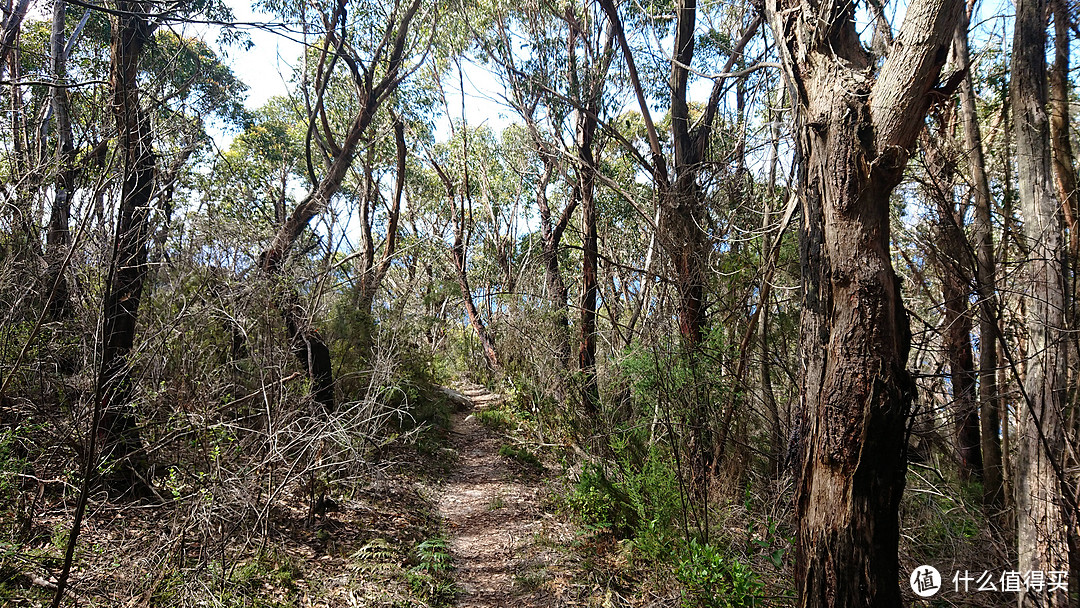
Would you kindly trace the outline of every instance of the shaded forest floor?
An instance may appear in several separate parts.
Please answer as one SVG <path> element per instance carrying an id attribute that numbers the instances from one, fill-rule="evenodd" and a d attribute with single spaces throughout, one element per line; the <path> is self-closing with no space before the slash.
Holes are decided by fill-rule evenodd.
<path id="1" fill-rule="evenodd" d="M 584 531 L 571 522 L 575 517 L 560 501 L 566 476 L 550 455 L 544 456 L 522 436 L 522 427 L 497 396 L 476 385 L 458 385 L 457 406 L 445 428 L 430 427 L 414 445 L 388 444 L 364 475 L 326 485 L 313 476 L 301 478 L 280 493 L 245 495 L 246 490 L 226 483 L 179 491 L 162 502 L 141 503 L 94 495 L 79 540 L 66 603 L 87 606 L 249 606 L 258 608 L 385 606 L 539 607 L 631 605 L 629 590 L 609 574 L 626 565 L 623 550 L 610 534 Z M 52 596 L 71 517 L 72 490 L 31 484 L 21 489 L 31 502 L 0 516 L 0 525 L 17 531 L 0 545 L 0 605 L 25 608 L 47 605 Z"/>
<path id="2" fill-rule="evenodd" d="M 172 449 L 154 480 L 162 499 L 144 502 L 93 492 L 76 550 L 67 604 L 91 607 L 396 608 L 511 608 L 792 605 L 790 525 L 783 523 L 790 497 L 785 484 L 762 500 L 747 491 L 742 502 L 719 494 L 711 512 L 713 544 L 680 544 L 673 509 L 656 507 L 661 497 L 676 505 L 675 478 L 662 460 L 638 472 L 611 464 L 608 478 L 588 455 L 540 441 L 530 409 L 512 392 L 506 399 L 474 384 L 461 383 L 431 401 L 436 412 L 411 431 L 388 427 L 382 436 L 355 437 L 347 423 L 357 418 L 344 411 L 333 417 L 296 414 L 251 419 L 242 433 L 236 425 L 240 412 L 212 425 L 199 415 L 170 422 L 201 441 L 159 441 Z M 56 446 L 55 424 L 14 424 L 0 419 L 9 429 L 6 447 L 0 441 L 0 503 L 0 607 L 29 608 L 49 605 L 60 569 L 77 491 L 61 447 L 34 453 L 35 446 Z M 909 490 L 902 505 L 901 565 L 906 572 L 923 563 L 936 564 L 945 573 L 983 563 L 1011 563 L 977 513 L 978 487 L 954 483 L 933 466 L 920 463 L 909 470 Z M 949 605 L 1000 606 L 1001 596 L 978 594 Z M 359 441 L 364 450 L 328 455 L 330 440 L 340 430 L 339 444 Z M 35 414 L 15 403 L 0 413 Z M 654 519 L 630 523 L 641 512 Z"/>

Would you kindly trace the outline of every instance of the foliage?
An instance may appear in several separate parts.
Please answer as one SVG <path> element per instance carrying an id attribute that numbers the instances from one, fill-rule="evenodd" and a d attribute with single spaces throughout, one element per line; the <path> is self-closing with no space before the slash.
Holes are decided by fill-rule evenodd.
<path id="1" fill-rule="evenodd" d="M 414 549 L 413 556 L 416 563 L 408 572 L 409 583 L 415 592 L 435 606 L 448 605 L 452 602 L 457 592 L 456 587 L 450 575 L 454 565 L 446 542 L 443 538 L 433 537 L 418 543 Z"/>
<path id="2" fill-rule="evenodd" d="M 25 456 L 21 456 L 17 453 L 21 451 L 16 433 L 24 429 L 17 430 L 8 428 L 0 428 L 0 510 L 12 507 L 8 503 L 16 497 L 15 489 L 19 487 L 18 476 L 23 473 L 26 465 Z"/>
<path id="3" fill-rule="evenodd" d="M 145 228 L 150 259 L 130 340 L 131 398 L 119 406 L 138 421 L 141 472 L 159 502 L 132 508 L 130 495 L 91 483 L 87 530 L 101 537 L 81 539 L 75 559 L 155 605 L 295 605 L 314 562 L 266 545 L 280 533 L 314 553 L 349 556 L 348 567 L 389 590 L 375 605 L 452 604 L 452 563 L 434 514 L 424 512 L 422 530 L 376 530 L 366 521 L 345 540 L 317 501 L 370 498 L 386 475 L 437 478 L 452 416 L 440 387 L 467 378 L 502 388 L 506 401 L 474 411 L 476 421 L 502 436 L 499 454 L 537 473 L 567 476 L 559 504 L 583 527 L 576 548 L 618 547 L 619 577 L 605 578 L 603 560 L 581 561 L 587 586 L 643 596 L 667 585 L 669 604 L 729 608 L 791 593 L 793 455 L 799 452 L 802 307 L 817 291 L 800 283 L 809 228 L 795 125 L 771 34 L 755 35 L 739 57 L 731 56 L 749 11 L 747 3 L 707 3 L 697 6 L 687 116 L 696 123 L 716 112 L 702 162 L 674 170 L 671 42 L 681 11 L 663 0 L 616 4 L 626 38 L 618 41 L 599 2 L 466 0 L 459 7 L 423 1 L 408 31 L 399 31 L 403 2 L 262 0 L 269 30 L 301 40 L 285 92 L 252 109 L 245 80 L 267 75 L 234 73 L 226 58 L 243 43 L 242 27 L 208 26 L 233 17 L 219 0 L 197 0 L 158 14 L 136 78 L 155 158 L 153 196 Z M 103 299 L 112 269 L 117 208 L 127 176 L 113 110 L 110 42 L 115 16 L 70 4 L 64 33 L 71 37 L 85 13 L 85 29 L 71 41 L 66 77 L 53 74 L 50 20 L 36 10 L 13 37 L 0 138 L 0 526 L 0 602 L 14 603 L 28 573 L 58 573 L 103 375 Z M 941 280 L 926 252 L 937 249 L 926 154 L 914 154 L 904 182 L 891 200 L 892 263 L 902 277 L 920 407 L 911 417 L 913 463 L 902 502 L 901 563 L 954 560 L 962 569 L 1016 558 L 1002 505 L 983 505 L 981 483 L 957 477 L 951 423 L 955 389 L 948 378 Z M 985 134 L 995 254 L 1003 269 L 992 298 L 965 297 L 975 316 L 990 302 L 1011 364 L 999 370 L 1004 426 L 1000 439 L 1017 436 L 1019 371 L 1027 368 L 1030 297 L 1013 286 L 1031 257 L 1015 192 L 1015 155 L 1009 134 L 1009 52 L 986 27 L 974 28 L 976 115 Z M 361 89 L 387 72 L 384 51 L 401 34 L 405 68 L 371 118 L 331 195 L 318 200 L 320 179 L 339 157 L 343 136 L 370 101 Z M 594 335 L 582 333 L 583 199 L 590 154 L 596 171 L 599 307 Z M 936 123 L 957 127 L 942 146 L 956 222 L 968 220 L 970 171 L 956 111 L 947 95 L 935 102 Z M 337 408 L 326 412 L 313 404 L 306 349 L 296 323 L 329 345 Z M 680 265 L 701 264 L 705 336 L 695 344 L 680 334 Z M 53 94 L 61 90 L 70 102 L 75 176 L 70 210 L 55 210 L 63 165 Z M 101 534 L 115 513 L 118 520 L 156 514 L 138 530 L 170 530 L 103 567 L 127 523 Z M 671 226 L 688 203 L 702 207 L 694 221 L 701 259 L 680 257 Z M 505 115 L 477 117 L 467 81 L 486 69 Z M 595 339 L 599 405 L 582 398 L 581 341 Z M 295 238 L 277 277 L 267 276 L 263 253 L 284 234 Z M 45 314 L 55 276 L 69 284 L 65 316 Z M 597 61 L 614 61 L 595 100 L 584 98 Z M 394 517 L 426 510 L 412 494 L 387 500 Z M 501 365 L 487 364 L 476 339 L 481 323 L 493 338 Z M 599 127 L 590 143 L 579 128 L 584 104 L 594 104 Z M 119 466 L 113 446 L 98 444 L 97 473 Z M 317 203 L 313 219 L 296 227 L 288 219 L 304 201 Z M 669 200 L 665 187 L 691 179 L 693 199 Z M 52 218 L 65 221 L 71 246 L 57 245 Z M 399 167 L 394 125 L 404 125 L 405 159 Z M 396 231 L 389 224 L 398 181 L 402 201 Z M 1060 284 L 1078 286 L 1073 252 Z M 635 61 L 644 105 L 637 104 L 628 60 Z M 1063 420 L 1076 420 L 1078 392 L 1073 388 Z M 386 250 L 386 272 L 376 280 L 370 269 Z M 554 252 L 544 249 L 557 225 L 562 239 Z M 1066 298 L 1072 328 L 1080 297 Z M 715 83 L 719 96 L 711 109 L 704 95 Z M 89 584 L 77 593 L 113 597 Z"/>
<path id="4" fill-rule="evenodd" d="M 514 421 L 511 413 L 504 409 L 498 408 L 484 408 L 478 410 L 473 414 L 480 423 L 487 428 L 497 432 L 508 432 L 514 425 Z"/>
<path id="5" fill-rule="evenodd" d="M 499 449 L 499 454 L 502 456 L 536 469 L 542 469 L 543 465 L 536 455 L 523 446 L 518 446 L 510 444 L 504 444 Z"/>
<path id="6" fill-rule="evenodd" d="M 708 608 L 747 608 L 759 605 L 757 598 L 761 593 L 763 585 L 750 567 L 727 555 L 717 547 L 691 539 L 678 562 L 674 576 L 686 587 L 682 605 L 687 608 L 695 607 Z"/>

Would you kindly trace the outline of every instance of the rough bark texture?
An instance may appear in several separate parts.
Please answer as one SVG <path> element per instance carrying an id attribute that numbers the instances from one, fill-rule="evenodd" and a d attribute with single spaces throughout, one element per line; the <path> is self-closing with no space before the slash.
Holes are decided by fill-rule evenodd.
<path id="1" fill-rule="evenodd" d="M 15 42 L 21 28 L 21 24 L 27 12 L 30 5 L 29 0 L 19 0 L 12 8 L 0 27 L 0 72 L 7 61 L 9 55 L 15 46 Z"/>
<path id="2" fill-rule="evenodd" d="M 1027 371 L 1024 385 L 1028 404 L 1019 408 L 1015 491 L 1018 517 L 1017 530 L 1019 570 L 1068 571 L 1068 556 L 1060 487 L 1053 459 L 1062 457 L 1064 442 L 1061 416 L 1065 386 L 1065 350 L 1061 332 L 1064 326 L 1064 303 L 1061 228 L 1051 166 L 1049 118 L 1046 111 L 1047 97 L 1044 15 L 1046 11 L 1046 0 L 1018 0 L 1014 33 L 1010 98 L 1013 107 L 1019 201 L 1023 212 L 1025 247 L 1029 252 L 1027 302 Z M 1068 605 L 1067 593 L 1060 591 L 1020 593 L 1019 606 L 1063 607 Z"/>
<path id="3" fill-rule="evenodd" d="M 800 246 L 804 289 L 800 348 L 805 372 L 800 394 L 800 470 L 796 494 L 797 532 L 795 573 L 799 607 L 900 607 L 898 551 L 899 532 L 898 509 L 905 482 L 905 432 L 915 387 L 905 366 L 911 337 L 897 279 L 890 260 L 890 194 L 900 179 L 910 148 L 922 126 L 962 5 L 955 0 L 917 0 L 910 3 L 898 38 L 876 79 L 871 58 L 861 45 L 854 24 L 853 3 L 809 0 L 766 0 L 766 15 L 775 36 L 796 110 L 803 210 Z"/>
<path id="4" fill-rule="evenodd" d="M 680 0 L 676 6 L 677 19 L 674 54 L 670 79 L 672 94 L 672 132 L 674 148 L 674 182 L 662 198 L 667 218 L 666 242 L 674 266 L 679 297 L 678 314 L 679 331 L 685 342 L 692 347 L 701 343 L 705 321 L 704 296 L 706 253 L 704 249 L 705 239 L 701 227 L 704 216 L 704 201 L 697 178 L 703 161 L 709 129 L 692 133 L 687 95 L 689 68 L 693 61 L 697 2 L 693 0 Z"/>
<path id="5" fill-rule="evenodd" d="M 966 13 L 961 15 L 954 37 L 954 47 L 958 65 L 966 71 L 959 87 L 960 109 L 963 123 L 964 147 L 973 187 L 974 214 L 972 228 L 976 259 L 975 278 L 978 295 L 979 353 L 978 384 L 980 408 L 980 432 L 983 473 L 984 503 L 992 513 L 998 511 L 1003 507 L 1004 495 L 1000 433 L 999 397 L 996 384 L 997 360 L 997 333 L 994 295 L 996 270 L 992 232 L 991 201 L 971 75 L 967 33 L 968 19 Z"/>
<path id="6" fill-rule="evenodd" d="M 585 120 L 587 124 L 579 126 L 578 160 L 580 164 L 578 171 L 578 188 L 581 202 L 583 239 L 582 290 L 580 301 L 579 345 L 578 352 L 579 369 L 582 375 L 582 402 L 587 413 L 595 413 L 599 407 L 599 393 L 596 366 L 596 328 L 598 284 L 597 216 L 595 194 L 595 162 L 592 152 L 592 142 L 596 126 L 596 120 Z"/>
<path id="7" fill-rule="evenodd" d="M 136 486 L 138 463 L 126 461 L 142 447 L 134 408 L 131 402 L 132 383 L 128 358 L 134 343 L 137 318 L 147 267 L 150 213 L 156 169 L 150 122 L 140 106 L 137 77 L 140 54 L 153 31 L 139 3 L 121 2 L 116 5 L 123 15 L 116 18 L 113 29 L 111 83 L 122 175 L 113 258 L 104 300 L 102 354 L 99 384 L 101 388 L 102 411 L 101 428 L 106 438 L 104 445 L 108 455 L 121 462 L 122 470 L 114 484 L 125 483 L 130 487 Z"/>
<path id="8" fill-rule="evenodd" d="M 1080 211 L 1080 198 L 1070 134 L 1070 101 L 1069 60 L 1070 50 L 1069 29 L 1071 25 L 1069 1 L 1065 0 L 1049 0 L 1054 26 L 1054 62 L 1049 73 L 1050 135 L 1055 183 L 1068 236 L 1068 254 L 1063 269 L 1067 282 L 1071 272 L 1071 283 L 1064 289 L 1065 321 L 1069 328 L 1075 330 L 1077 321 L 1077 277 L 1080 270 L 1080 225 L 1076 214 Z M 1075 513 L 1068 517 L 1069 525 L 1068 539 L 1070 550 L 1070 577 L 1073 585 L 1080 584 L 1080 539 L 1077 518 L 1080 514 Z M 1071 390 L 1066 389 L 1062 399 L 1065 404 L 1077 402 L 1076 373 L 1064 380 Z M 1080 339 L 1073 335 L 1071 349 L 1066 347 L 1065 352 L 1080 356 Z M 1073 430 L 1080 421 L 1080 417 L 1073 413 L 1071 421 Z M 1063 429 L 1063 434 L 1073 437 L 1080 437 L 1076 431 Z"/>

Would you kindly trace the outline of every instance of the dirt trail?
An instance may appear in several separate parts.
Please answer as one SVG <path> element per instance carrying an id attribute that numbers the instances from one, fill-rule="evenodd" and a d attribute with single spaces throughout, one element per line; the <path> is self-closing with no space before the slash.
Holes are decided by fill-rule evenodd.
<path id="1" fill-rule="evenodd" d="M 442 488 L 437 509 L 445 524 L 455 565 L 455 578 L 460 591 L 457 605 L 464 608 L 547 607 L 561 604 L 549 567 L 559 560 L 560 553 L 541 547 L 536 540 L 542 537 L 562 536 L 568 532 L 540 509 L 541 481 L 518 475 L 521 466 L 498 454 L 504 439 L 481 425 L 472 414 L 498 401 L 499 397 L 478 386 L 466 386 L 462 392 L 473 404 L 472 411 L 455 414 L 451 429 L 451 446 L 458 454 L 458 463 Z"/>

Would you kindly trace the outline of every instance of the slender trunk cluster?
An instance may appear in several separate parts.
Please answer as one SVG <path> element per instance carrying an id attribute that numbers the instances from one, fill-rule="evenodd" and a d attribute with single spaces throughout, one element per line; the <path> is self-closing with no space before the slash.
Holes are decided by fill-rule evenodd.
<path id="1" fill-rule="evenodd" d="M 121 169 L 121 191 L 118 209 L 113 255 L 105 295 L 102 322 L 102 352 L 98 384 L 102 415 L 100 426 L 107 439 L 106 448 L 122 467 L 121 480 L 127 488 L 139 485 L 137 475 L 140 464 L 130 461 L 142 446 L 131 396 L 133 390 L 129 357 L 134 344 L 139 307 L 148 270 L 148 244 L 156 171 L 156 161 L 152 148 L 151 124 L 140 104 L 138 78 L 139 58 L 153 31 L 142 4 L 134 2 L 119 2 L 117 6 L 123 14 L 116 18 L 111 42 L 112 54 L 111 83 Z"/>
<path id="2" fill-rule="evenodd" d="M 971 262 L 965 230 L 963 209 L 958 209 L 953 196 L 955 166 L 948 143 L 950 136 L 947 116 L 951 115 L 951 108 L 945 108 L 938 116 L 938 128 L 927 127 L 922 141 L 928 175 L 928 196 L 936 205 L 935 239 L 939 246 L 931 254 L 940 270 L 943 308 L 943 346 L 948 364 L 953 400 L 954 439 L 961 477 L 965 479 L 972 477 L 981 478 L 983 471 L 978 403 L 976 399 L 976 377 L 971 339 L 972 321 L 968 304 L 971 293 Z"/>
<path id="3" fill-rule="evenodd" d="M 977 309 L 979 338 L 978 365 L 979 416 L 984 503 L 991 511 L 1000 510 L 1004 504 L 1004 493 L 1000 428 L 1000 405 L 996 377 L 998 367 L 997 346 L 997 318 L 995 302 L 996 265 L 992 232 L 991 198 L 984 157 L 982 139 L 977 117 L 967 38 L 968 17 L 965 11 L 961 16 L 954 37 L 954 49 L 959 67 L 965 71 L 959 86 L 960 112 L 962 120 L 964 150 L 972 182 L 972 197 L 974 208 L 972 229 L 976 261 L 974 274 L 978 301 Z"/>
<path id="4" fill-rule="evenodd" d="M 63 271 L 63 259 L 71 241 L 69 226 L 71 205 L 75 186 L 75 153 L 70 113 L 70 102 L 66 87 L 61 86 L 67 79 L 67 57 L 65 37 L 66 3 L 62 0 L 56 0 L 53 9 L 52 28 L 50 42 L 53 76 L 58 85 L 51 89 L 51 105 L 56 136 L 56 151 L 58 166 L 46 242 L 46 257 L 48 265 L 47 286 L 54 291 L 50 294 L 48 315 L 53 320 L 60 320 L 68 317 L 72 313 L 68 284 Z"/>
<path id="5" fill-rule="evenodd" d="M 388 214 L 387 233 L 380 256 L 376 260 L 376 250 L 373 232 L 374 202 L 376 198 L 370 177 L 370 159 L 367 173 L 369 184 L 361 204 L 361 238 L 362 244 L 360 278 L 355 300 L 360 323 L 365 326 L 358 328 L 360 335 L 359 345 L 362 357 L 366 358 L 372 346 L 372 332 L 374 328 L 373 310 L 374 300 L 396 252 L 398 227 L 402 200 L 405 188 L 406 155 L 405 126 L 401 118 L 396 118 L 393 125 L 395 147 L 396 177 L 392 200 Z"/>
<path id="6" fill-rule="evenodd" d="M 369 66 L 359 69 L 355 58 L 345 58 L 352 70 L 359 108 L 339 144 L 329 129 L 322 98 L 330 82 L 337 59 L 350 53 L 345 41 L 337 33 L 338 24 L 345 19 L 345 4 L 340 3 L 329 21 L 330 25 L 320 55 L 316 89 L 318 101 L 310 112 L 307 135 L 309 144 L 308 169 L 316 186 L 298 205 L 280 227 L 271 244 L 260 256 L 260 267 L 272 277 L 282 279 L 285 258 L 312 218 L 324 211 L 340 188 L 352 164 L 356 152 L 378 109 L 392 93 L 406 73 L 406 44 L 411 22 L 420 8 L 420 0 L 413 0 L 407 5 L 395 4 L 394 16 L 397 20 L 388 24 Z M 335 406 L 333 375 L 329 347 L 311 322 L 309 313 L 300 305 L 298 296 L 289 285 L 281 285 L 284 295 L 278 296 L 277 305 L 284 318 L 293 353 L 304 367 L 310 379 L 313 398 L 324 410 L 333 410 Z M 310 144 L 321 123 L 324 152 L 330 155 L 329 165 L 321 178 L 315 179 Z"/>

